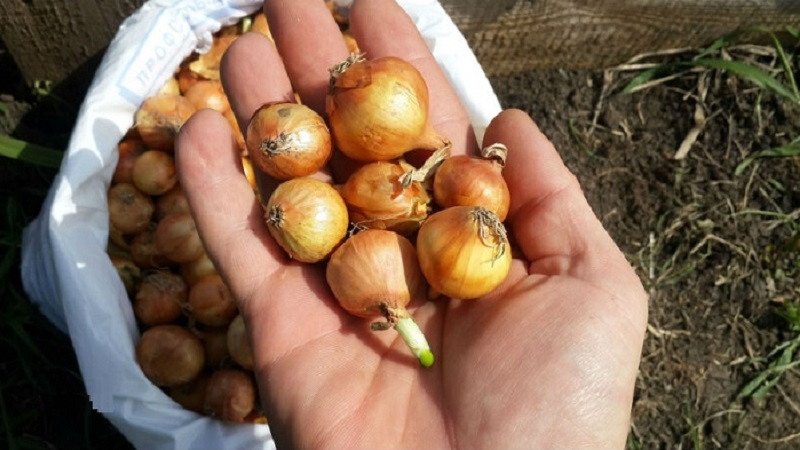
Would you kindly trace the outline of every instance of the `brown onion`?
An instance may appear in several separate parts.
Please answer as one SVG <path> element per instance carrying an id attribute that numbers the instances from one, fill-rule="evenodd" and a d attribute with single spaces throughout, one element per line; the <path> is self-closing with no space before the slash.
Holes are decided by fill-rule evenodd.
<path id="1" fill-rule="evenodd" d="M 154 236 L 156 249 L 170 260 L 176 263 L 185 263 L 200 258 L 205 251 L 204 246 L 199 236 L 193 216 L 189 213 L 176 213 L 163 218 L 158 222 Z"/>
<path id="2" fill-rule="evenodd" d="M 171 214 L 178 213 L 187 213 L 191 212 L 187 199 L 180 185 L 176 184 L 173 188 L 163 194 L 155 199 L 156 212 L 155 216 L 156 220 L 160 220 Z"/>
<path id="3" fill-rule="evenodd" d="M 180 317 L 187 299 L 188 288 L 182 277 L 166 270 L 162 270 L 146 274 L 139 285 L 133 300 L 133 308 L 134 314 L 141 324 L 148 326 L 165 324 L 173 322 Z"/>
<path id="4" fill-rule="evenodd" d="M 422 224 L 417 237 L 417 252 L 422 272 L 432 288 L 437 292 L 453 298 L 468 299 L 478 298 L 494 290 L 507 276 L 511 263 L 511 251 L 505 228 L 494 213 L 481 207 L 455 206 L 434 213 Z"/>
<path id="5" fill-rule="evenodd" d="M 132 176 L 134 185 L 143 192 L 152 196 L 157 196 L 165 193 L 174 187 L 177 182 L 177 177 L 175 163 L 173 156 L 163 151 L 157 150 L 149 150 L 142 153 L 135 161 L 132 170 Z"/>
<path id="6" fill-rule="evenodd" d="M 209 256 L 205 251 L 199 258 L 180 265 L 180 272 L 183 277 L 190 286 L 194 284 L 202 278 L 209 275 L 217 274 L 217 270 Z"/>
<path id="7" fill-rule="evenodd" d="M 141 268 L 135 263 L 130 255 L 115 254 L 113 255 L 109 255 L 111 261 L 119 276 L 128 295 L 132 295 L 135 291 L 136 287 L 141 279 Z"/>
<path id="8" fill-rule="evenodd" d="M 122 140 L 117 146 L 118 160 L 112 178 L 112 182 L 117 183 L 133 183 L 133 167 L 136 160 L 145 150 L 143 142 L 137 138 L 128 138 Z"/>
<path id="9" fill-rule="evenodd" d="M 403 162 L 373 162 L 365 165 L 354 172 L 340 188 L 340 192 L 347 206 L 350 221 L 359 226 L 372 229 L 388 229 L 403 234 L 409 234 L 416 230 L 428 214 L 429 195 L 420 182 L 412 182 L 406 187 L 400 179 L 414 168 Z"/>
<path id="10" fill-rule="evenodd" d="M 434 201 L 442 208 L 447 208 L 453 206 L 481 206 L 495 213 L 500 221 L 504 221 L 508 212 L 510 201 L 510 193 L 502 172 L 505 162 L 507 150 L 502 144 L 496 144 L 483 149 L 481 157 L 474 157 L 466 155 L 453 156 L 443 161 L 435 173 L 433 184 Z"/>
<path id="11" fill-rule="evenodd" d="M 243 317 L 238 314 L 230 323 L 227 330 L 227 350 L 232 360 L 245 369 L 252 370 L 254 366 L 253 358 L 253 354 Z"/>
<path id="12" fill-rule="evenodd" d="M 183 96 L 167 94 L 158 94 L 145 99 L 135 114 L 134 121 L 134 126 L 139 133 L 146 146 L 152 149 L 157 149 L 170 152 L 174 151 L 174 140 L 182 126 L 197 109 Z"/>
<path id="13" fill-rule="evenodd" d="M 220 327 L 227 326 L 230 322 L 238 313 L 237 306 L 233 297 L 229 289 L 218 274 L 212 274 L 204 277 L 194 283 L 190 288 L 188 297 L 189 311 L 190 316 L 200 323 L 206 325 L 214 327 Z"/>
<path id="14" fill-rule="evenodd" d="M 315 111 L 304 105 L 295 103 L 275 103 L 263 105 L 255 112 L 249 123 L 246 133 L 246 146 L 252 162 L 259 169 L 276 179 L 285 180 L 310 175 L 322 168 L 329 161 L 332 151 L 330 134 L 323 119 Z"/>
<path id="15" fill-rule="evenodd" d="M 198 332 L 200 336 L 204 349 L 205 363 L 206 368 L 212 369 L 221 368 L 228 360 L 230 356 L 228 350 L 227 340 L 228 328 L 209 328 Z"/>
<path id="16" fill-rule="evenodd" d="M 384 317 L 387 322 L 374 322 L 371 327 L 375 330 L 382 330 L 391 327 L 395 328 L 422 365 L 428 367 L 433 364 L 433 356 L 424 336 L 406 309 L 412 297 L 423 282 L 414 246 L 408 239 L 394 232 L 385 230 L 364 230 L 348 238 L 331 256 L 326 268 L 326 280 L 341 307 L 355 316 L 367 318 Z"/>
<path id="17" fill-rule="evenodd" d="M 211 109 L 221 113 L 224 113 L 230 109 L 230 104 L 223 90 L 222 83 L 218 80 L 199 80 L 190 86 L 183 95 L 194 105 L 197 110 L 206 109 Z"/>
<path id="18" fill-rule="evenodd" d="M 298 261 L 311 263 L 320 261 L 327 257 L 345 236 L 349 224 L 346 206 L 340 194 L 330 184 L 311 178 L 299 178 L 282 182 L 270 196 L 266 205 L 264 217 L 271 235 L 290 256 Z"/>
<path id="19" fill-rule="evenodd" d="M 132 239 L 129 246 L 131 257 L 136 264 L 142 268 L 163 268 L 172 264 L 170 260 L 158 250 L 155 244 L 155 231 L 152 229 L 148 229 L 135 235 Z"/>
<path id="20" fill-rule="evenodd" d="M 136 359 L 144 374 L 152 382 L 158 386 L 166 387 L 182 385 L 196 379 L 204 367 L 204 353 L 200 339 L 184 327 L 179 325 L 169 324 L 154 326 L 144 331 L 136 345 Z"/>
<path id="21" fill-rule="evenodd" d="M 198 378 L 188 383 L 177 386 L 166 388 L 166 392 L 170 398 L 187 410 L 195 412 L 199 414 L 204 414 L 205 401 L 207 388 L 211 376 L 207 374 L 200 374 Z"/>
<path id="22" fill-rule="evenodd" d="M 112 227 L 123 234 L 135 234 L 145 230 L 149 227 L 154 214 L 155 208 L 152 199 L 130 183 L 118 183 L 111 186 L 108 191 L 108 198 L 109 220 Z"/>
<path id="23" fill-rule="evenodd" d="M 326 99 L 326 110 L 334 145 L 349 157 L 358 161 L 384 161 L 396 158 L 411 150 L 419 149 L 433 151 L 449 145 L 449 141 L 434 130 L 428 123 L 428 88 L 419 71 L 411 64 L 397 57 L 385 57 L 369 60 L 354 55 L 344 62 L 331 69 L 330 87 Z"/>
<path id="24" fill-rule="evenodd" d="M 206 392 L 204 411 L 209 415 L 226 421 L 241 422 L 253 411 L 256 401 L 256 391 L 255 384 L 250 375 L 240 369 L 218 369 L 212 373 Z"/>

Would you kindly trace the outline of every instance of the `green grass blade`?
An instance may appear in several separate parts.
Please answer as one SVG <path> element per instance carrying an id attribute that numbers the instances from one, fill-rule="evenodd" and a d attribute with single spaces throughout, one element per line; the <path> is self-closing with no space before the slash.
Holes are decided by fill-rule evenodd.
<path id="1" fill-rule="evenodd" d="M 60 168 L 63 156 L 63 152 L 61 151 L 45 147 L 19 140 L 6 136 L 0 134 L 0 156 L 43 167 L 55 169 Z"/>
<path id="2" fill-rule="evenodd" d="M 736 167 L 734 172 L 737 176 L 742 174 L 746 168 L 750 166 L 756 159 L 775 157 L 793 157 L 800 156 L 800 143 L 796 143 L 794 142 L 785 146 L 777 147 L 764 150 L 756 153 L 746 158 L 740 163 Z"/>
<path id="3" fill-rule="evenodd" d="M 762 88 L 769 89 L 778 94 L 795 103 L 800 103 L 800 99 L 776 79 L 769 74 L 755 67 L 748 64 L 735 61 L 729 61 L 718 59 L 699 59 L 692 62 L 693 64 L 723 71 L 743 78 Z"/>
<path id="4" fill-rule="evenodd" d="M 685 62 L 679 62 L 677 63 L 667 63 L 645 70 L 628 82 L 621 92 L 624 94 L 630 94 L 640 86 L 655 79 L 661 78 L 676 73 L 680 70 L 690 66 Z"/>

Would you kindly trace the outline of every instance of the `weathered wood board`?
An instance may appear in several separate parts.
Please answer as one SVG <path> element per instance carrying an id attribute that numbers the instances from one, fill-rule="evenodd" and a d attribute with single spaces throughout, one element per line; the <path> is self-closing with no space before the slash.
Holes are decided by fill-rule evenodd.
<path id="1" fill-rule="evenodd" d="M 786 26 L 800 27 L 800 0 L 472 0 L 440 0 L 467 39 L 489 76 L 553 67 L 576 68 L 598 68 L 621 62 L 637 54 L 671 48 L 703 45 L 724 34 L 740 28 L 758 25 L 779 28 Z M 143 4 L 145 0 L 1 0 L 0 5 L 0 39 L 13 58 L 26 81 L 49 80 L 57 84 L 86 64 L 95 64 L 125 17 Z"/>

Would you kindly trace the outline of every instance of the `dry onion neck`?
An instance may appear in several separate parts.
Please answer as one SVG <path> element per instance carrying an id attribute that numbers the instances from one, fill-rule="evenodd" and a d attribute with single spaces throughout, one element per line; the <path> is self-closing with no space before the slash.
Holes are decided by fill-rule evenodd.
<path id="1" fill-rule="evenodd" d="M 283 209 L 278 205 L 274 205 L 267 211 L 266 218 L 267 223 L 277 228 L 280 228 L 283 220 Z"/>
<path id="2" fill-rule="evenodd" d="M 507 147 L 501 143 L 495 143 L 481 149 L 481 156 L 482 158 L 495 161 L 500 164 L 501 167 L 505 167 L 508 151 Z"/>
<path id="3" fill-rule="evenodd" d="M 494 256 L 491 262 L 493 263 L 498 260 L 505 254 L 506 248 L 505 244 L 508 242 L 507 231 L 499 219 L 496 214 L 482 207 L 475 207 L 471 213 L 472 219 L 477 222 L 478 232 L 481 241 L 485 246 L 494 248 L 495 252 Z"/>
<path id="4" fill-rule="evenodd" d="M 365 53 L 351 53 L 345 60 L 333 66 L 329 71 L 330 76 L 329 81 L 329 92 L 333 91 L 335 83 L 338 77 L 346 71 L 353 64 L 366 61 Z"/>
<path id="5" fill-rule="evenodd" d="M 420 168 L 407 171 L 399 178 L 399 180 L 403 189 L 407 188 L 414 182 L 426 183 L 431 179 L 437 169 L 449 155 L 452 145 L 449 141 L 445 141 L 443 146 L 435 151 L 433 153 L 424 163 Z"/>

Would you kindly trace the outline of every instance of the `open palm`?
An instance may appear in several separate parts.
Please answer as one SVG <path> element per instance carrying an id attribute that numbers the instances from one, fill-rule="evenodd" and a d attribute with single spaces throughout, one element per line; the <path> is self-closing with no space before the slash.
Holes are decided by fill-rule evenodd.
<path id="1" fill-rule="evenodd" d="M 419 300 L 411 312 L 430 342 L 436 361 L 432 368 L 422 369 L 394 331 L 371 332 L 368 321 L 348 315 L 336 303 L 326 285 L 323 266 L 291 262 L 271 239 L 262 220 L 263 211 L 242 174 L 238 152 L 225 118 L 208 110 L 198 113 L 182 128 L 177 147 L 179 174 L 209 253 L 236 296 L 251 335 L 258 379 L 271 429 L 279 446 L 306 448 L 623 448 L 627 433 L 633 392 L 647 315 L 646 296 L 635 273 L 591 211 L 576 180 L 527 115 L 511 109 L 500 114 L 485 131 L 484 144 L 502 142 L 510 149 L 505 174 L 513 199 L 507 222 L 517 253 L 508 279 L 488 297 L 476 300 Z M 276 46 L 260 35 L 244 35 L 232 45 L 222 63 L 223 83 L 242 129 L 258 106 L 266 102 L 292 99 L 296 91 L 306 104 L 322 112 L 329 68 L 346 58 L 348 52 L 328 11 L 321 0 L 278 0 L 264 2 Z M 426 79 L 431 94 L 430 123 L 452 141 L 454 153 L 475 152 L 477 147 L 465 113 L 410 20 L 392 0 L 357 0 L 350 13 L 351 27 L 368 59 L 393 54 L 414 63 Z"/>

